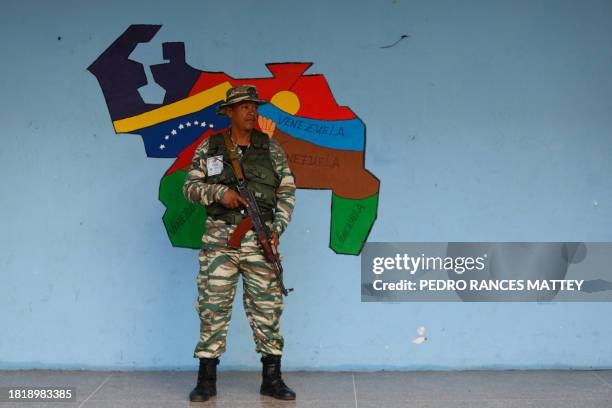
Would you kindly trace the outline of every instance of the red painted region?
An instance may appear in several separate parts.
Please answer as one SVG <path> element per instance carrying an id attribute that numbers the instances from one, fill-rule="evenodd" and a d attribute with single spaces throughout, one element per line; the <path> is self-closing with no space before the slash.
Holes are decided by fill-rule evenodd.
<path id="1" fill-rule="evenodd" d="M 235 79 L 224 73 L 203 71 L 189 93 L 189 97 L 226 81 L 230 82 L 234 86 L 245 84 L 256 85 L 261 99 L 270 100 L 278 91 L 289 90 L 297 94 L 300 101 L 300 109 L 294 115 L 321 120 L 349 120 L 357 117 L 348 107 L 338 105 L 323 74 L 302 75 L 313 63 L 273 63 L 265 65 L 274 77 L 266 78 L 247 78 Z"/>
<path id="2" fill-rule="evenodd" d="M 290 90 L 296 93 L 300 99 L 301 107 L 295 115 L 308 118 L 322 120 L 349 120 L 357 117 L 350 108 L 338 105 L 331 91 L 324 75 L 319 74 L 317 75 L 300 76 Z"/>
<path id="3" fill-rule="evenodd" d="M 177 158 L 170 168 L 166 171 L 165 175 L 168 175 L 178 170 L 189 170 L 190 165 L 193 158 L 195 154 L 195 151 L 201 142 L 208 137 L 218 130 L 211 130 L 205 132 L 197 139 L 184 149 L 178 154 Z"/>

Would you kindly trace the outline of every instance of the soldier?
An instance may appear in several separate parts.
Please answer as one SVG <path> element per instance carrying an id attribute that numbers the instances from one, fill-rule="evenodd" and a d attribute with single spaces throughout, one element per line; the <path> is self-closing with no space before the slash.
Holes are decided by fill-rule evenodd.
<path id="1" fill-rule="evenodd" d="M 200 319 L 200 337 L 193 355 L 200 360 L 197 384 L 190 394 L 190 401 L 205 401 L 216 394 L 216 366 L 226 347 L 226 337 L 239 275 L 243 277 L 243 304 L 256 346 L 255 351 L 262 354 L 262 377 L 261 394 L 287 400 L 295 399 L 295 394 L 281 379 L 281 358 L 284 341 L 280 333 L 280 317 L 284 306 L 282 293 L 271 264 L 265 258 L 253 230 L 247 231 L 243 237 L 236 237 L 239 223 L 246 217 L 244 209 L 246 202 L 234 188 L 237 180 L 226 145 L 223 131 L 206 138 L 197 148 L 183 187 L 183 194 L 191 203 L 205 205 L 208 216 L 199 256 L 200 270 L 197 277 L 198 295 L 196 306 Z M 266 224 L 272 232 L 271 244 L 276 252 L 280 237 L 290 221 L 295 202 L 295 182 L 284 151 L 276 140 L 255 129 L 258 106 L 267 102 L 258 98 L 256 87 L 249 85 L 242 85 L 228 89 L 225 102 L 217 107 L 217 114 L 229 116 L 230 122 L 226 135 L 230 140 L 249 187 L 254 193 Z M 233 237 L 233 242 L 239 242 L 237 250 L 227 246 Z"/>

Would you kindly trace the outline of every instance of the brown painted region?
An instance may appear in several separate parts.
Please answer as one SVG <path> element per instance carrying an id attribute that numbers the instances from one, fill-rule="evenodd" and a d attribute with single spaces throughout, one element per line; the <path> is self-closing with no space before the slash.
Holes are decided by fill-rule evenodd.
<path id="1" fill-rule="evenodd" d="M 287 155 L 290 167 L 295 176 L 297 188 L 326 189 L 331 189 L 335 195 L 345 198 L 354 199 L 360 199 L 368 197 L 379 191 L 379 180 L 364 167 L 364 151 L 337 150 L 319 146 L 290 136 L 276 128 L 274 132 L 274 138 L 281 144 Z"/>

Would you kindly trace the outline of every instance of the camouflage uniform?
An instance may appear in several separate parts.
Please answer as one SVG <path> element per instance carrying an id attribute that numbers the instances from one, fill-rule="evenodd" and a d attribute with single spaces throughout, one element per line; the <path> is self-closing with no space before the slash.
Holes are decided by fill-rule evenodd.
<path id="1" fill-rule="evenodd" d="M 253 230 L 248 231 L 242 240 L 240 249 L 227 248 L 227 240 L 236 227 L 208 216 L 199 256 L 200 270 L 197 276 L 198 297 L 195 306 L 201 322 L 200 329 L 200 337 L 194 352 L 194 358 L 214 358 L 219 356 L 226 350 L 226 340 L 239 274 L 243 275 L 243 305 L 252 330 L 257 352 L 265 354 L 282 355 L 284 341 L 280 333 L 280 317 L 284 307 L 282 294 L 271 265 L 264 257 Z M 270 139 L 270 154 L 275 172 L 281 182 L 276 192 L 277 203 L 273 221 L 265 223 L 280 236 L 284 231 L 290 221 L 295 202 L 295 184 L 293 175 L 289 168 L 286 156 L 280 144 L 275 139 Z M 205 182 L 207 173 L 206 156 L 210 139 L 206 138 L 197 148 L 183 187 L 183 193 L 188 200 L 195 204 L 209 205 L 220 201 L 229 187 L 221 184 L 209 184 Z M 239 162 L 242 158 L 242 151 L 234 144 Z"/>

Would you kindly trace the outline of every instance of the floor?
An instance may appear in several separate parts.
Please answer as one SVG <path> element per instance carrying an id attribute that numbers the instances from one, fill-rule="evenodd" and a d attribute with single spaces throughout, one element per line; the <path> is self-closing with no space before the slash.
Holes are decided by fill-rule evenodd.
<path id="1" fill-rule="evenodd" d="M 595 371 L 539 370 L 521 371 L 399 372 L 283 372 L 284 381 L 297 393 L 297 401 L 279 401 L 259 395 L 260 373 L 253 372 L 219 371 L 218 395 L 205 403 L 190 403 L 187 396 L 195 384 L 196 372 L 126 372 L 26 370 L 22 371 L 0 371 L 0 391 L 5 395 L 7 386 L 71 386 L 76 388 L 76 401 L 60 403 L 26 402 L 0 402 L 0 407 L 96 407 L 100 408 L 129 407 L 153 408 L 198 407 L 365 407 L 464 408 L 516 408 L 520 407 L 555 408 L 577 407 L 582 408 L 612 408 L 612 370 Z"/>

